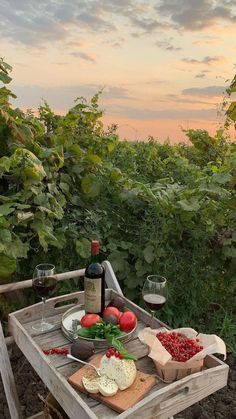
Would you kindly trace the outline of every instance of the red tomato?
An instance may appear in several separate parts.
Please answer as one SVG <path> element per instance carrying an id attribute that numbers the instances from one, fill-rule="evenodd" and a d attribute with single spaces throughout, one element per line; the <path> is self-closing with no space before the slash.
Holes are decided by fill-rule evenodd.
<path id="1" fill-rule="evenodd" d="M 99 315 L 97 314 L 86 314 L 81 318 L 80 323 L 82 327 L 88 328 L 99 322 L 101 319 Z"/>
<path id="2" fill-rule="evenodd" d="M 110 314 L 114 315 L 117 319 L 118 321 L 121 315 L 121 313 L 118 308 L 111 306 L 109 306 L 105 308 L 103 312 L 103 316 L 109 314 Z"/>
<path id="3" fill-rule="evenodd" d="M 136 316 L 135 315 L 132 311 L 125 311 L 125 312 L 121 314 L 121 316 L 119 320 L 120 329 L 125 332 L 129 332 L 130 331 L 136 326 L 137 320 Z"/>

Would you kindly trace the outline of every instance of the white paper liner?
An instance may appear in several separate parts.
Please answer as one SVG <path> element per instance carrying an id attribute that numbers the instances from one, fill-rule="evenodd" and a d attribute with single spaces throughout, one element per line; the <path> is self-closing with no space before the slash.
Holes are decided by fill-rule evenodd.
<path id="1" fill-rule="evenodd" d="M 147 327 L 140 331 L 138 335 L 141 342 L 148 345 L 150 349 L 150 352 L 148 356 L 158 363 L 162 366 L 166 366 L 167 363 L 172 360 L 172 357 L 168 351 L 163 347 L 161 343 L 155 335 L 160 332 L 165 332 L 169 333 L 173 332 L 180 333 L 189 338 L 194 339 L 199 338 L 199 345 L 203 346 L 203 350 L 199 352 L 187 361 L 185 362 L 180 362 L 172 361 L 171 363 L 173 368 L 175 363 L 180 368 L 194 368 L 199 361 L 204 359 L 206 355 L 214 354 L 215 353 L 224 355 L 224 359 L 226 359 L 226 347 L 224 341 L 216 335 L 200 334 L 191 328 L 182 328 L 171 330 L 165 328 L 153 329 Z"/>

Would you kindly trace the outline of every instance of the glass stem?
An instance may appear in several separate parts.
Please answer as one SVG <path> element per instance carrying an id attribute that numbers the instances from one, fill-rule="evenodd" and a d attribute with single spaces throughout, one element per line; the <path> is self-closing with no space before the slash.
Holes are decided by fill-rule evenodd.
<path id="1" fill-rule="evenodd" d="M 41 323 L 45 323 L 45 308 L 46 298 L 44 297 L 42 297 L 43 306 L 42 309 L 42 314 Z"/>
<path id="2" fill-rule="evenodd" d="M 151 319 L 150 326 L 152 330 L 154 327 L 154 319 L 155 311 L 153 310 L 151 310 Z"/>

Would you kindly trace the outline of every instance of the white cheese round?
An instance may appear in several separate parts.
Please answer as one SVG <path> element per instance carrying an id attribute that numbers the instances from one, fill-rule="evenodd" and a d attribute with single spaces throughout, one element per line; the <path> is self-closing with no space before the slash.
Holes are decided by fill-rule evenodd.
<path id="1" fill-rule="evenodd" d="M 102 375 L 106 375 L 109 379 L 114 379 L 120 390 L 124 390 L 132 385 L 136 377 L 136 368 L 135 364 L 133 360 L 121 359 L 112 356 L 109 358 L 104 354 L 101 361 L 100 370 Z"/>

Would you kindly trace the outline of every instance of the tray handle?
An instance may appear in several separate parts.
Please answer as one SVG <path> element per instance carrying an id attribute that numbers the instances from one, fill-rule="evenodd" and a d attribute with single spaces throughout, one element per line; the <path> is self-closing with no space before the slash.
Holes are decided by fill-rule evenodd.
<path id="1" fill-rule="evenodd" d="M 72 293 L 60 296 L 57 296 L 48 300 L 47 300 L 46 304 L 48 309 L 52 309 L 59 310 L 67 305 L 68 307 L 69 308 L 77 304 L 84 304 L 84 297 L 83 292 L 74 292 L 76 293 Z M 65 303 L 66 304 L 61 304 L 61 303 Z"/>

